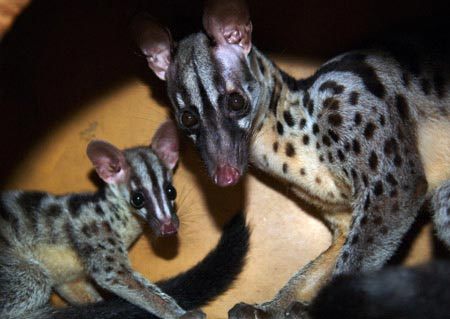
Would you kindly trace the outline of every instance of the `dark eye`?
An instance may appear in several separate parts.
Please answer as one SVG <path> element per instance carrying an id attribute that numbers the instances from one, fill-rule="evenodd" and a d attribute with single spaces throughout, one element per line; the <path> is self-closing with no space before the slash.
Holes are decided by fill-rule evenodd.
<path id="1" fill-rule="evenodd" d="M 166 192 L 168 199 L 172 201 L 176 199 L 177 193 L 176 189 L 172 186 L 174 185 L 169 184 L 166 188 Z"/>
<path id="2" fill-rule="evenodd" d="M 145 197 L 143 193 L 141 192 L 133 192 L 131 196 L 131 198 L 130 202 L 133 207 L 137 209 L 139 209 L 143 207 L 145 203 Z"/>
<path id="3" fill-rule="evenodd" d="M 229 108 L 229 109 L 236 112 L 243 111 L 246 107 L 246 102 L 243 96 L 240 94 L 236 92 L 234 92 L 228 95 L 227 103 Z"/>
<path id="4" fill-rule="evenodd" d="M 184 111 L 181 116 L 181 124 L 187 128 L 191 128 L 197 125 L 198 123 L 198 119 L 196 115 L 189 111 Z"/>

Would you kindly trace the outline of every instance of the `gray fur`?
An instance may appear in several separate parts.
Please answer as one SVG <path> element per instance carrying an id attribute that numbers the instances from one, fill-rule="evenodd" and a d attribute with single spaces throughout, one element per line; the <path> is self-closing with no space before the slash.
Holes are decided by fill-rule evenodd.
<path id="1" fill-rule="evenodd" d="M 88 275 L 100 286 L 162 318 L 178 318 L 186 313 L 172 298 L 164 293 L 156 286 L 131 268 L 127 253 L 127 249 L 142 232 L 142 225 L 146 222 L 155 229 L 158 222 L 157 211 L 163 216 L 169 215 L 176 220 L 172 199 L 168 198 L 165 189 L 172 181 L 172 172 L 166 168 L 152 150 L 146 146 L 125 150 L 124 154 L 130 168 L 130 179 L 127 183 L 107 184 L 98 193 L 72 194 L 61 196 L 40 192 L 9 191 L 1 194 L 0 225 L 0 317 L 6 319 L 39 317 L 37 310 L 48 303 L 52 287 L 65 292 L 64 284 L 80 276 Z M 73 254 L 74 263 L 80 262 L 79 269 L 64 271 L 64 265 L 53 267 L 47 265 L 58 262 L 47 257 L 47 253 L 53 249 L 60 249 Z M 145 192 L 148 204 L 138 210 L 130 204 L 130 196 L 135 189 Z M 66 296 L 70 296 L 70 292 L 66 292 Z"/>
<path id="2" fill-rule="evenodd" d="M 434 206 L 434 222 L 436 229 L 437 234 L 441 240 L 442 240 L 450 250 L 450 181 L 449 181 L 436 190 L 433 196 L 432 202 Z"/>

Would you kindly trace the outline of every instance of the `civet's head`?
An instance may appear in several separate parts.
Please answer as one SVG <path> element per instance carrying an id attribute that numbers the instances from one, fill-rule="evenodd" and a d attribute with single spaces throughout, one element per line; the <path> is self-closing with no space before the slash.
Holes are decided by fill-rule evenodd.
<path id="1" fill-rule="evenodd" d="M 150 67 L 160 79 L 167 81 L 168 92 L 178 125 L 196 145 L 211 177 L 217 185 L 226 186 L 233 185 L 239 181 L 248 164 L 249 140 L 257 110 L 258 99 L 260 94 L 260 85 L 250 65 L 252 26 L 246 5 L 240 1 L 211 1 L 206 6 L 203 18 L 205 33 L 201 32 L 188 36 L 175 45 L 168 31 L 144 15 L 136 17 L 133 24 L 133 31 L 137 42 Z"/>
<path id="2" fill-rule="evenodd" d="M 136 214 L 144 218 L 157 236 L 165 236 L 175 234 L 179 226 L 179 221 L 174 208 L 174 203 L 176 196 L 176 191 L 172 184 L 172 171 L 178 160 L 178 139 L 173 121 L 168 121 L 161 125 L 152 140 L 151 147 L 138 147 L 127 149 L 123 151 L 108 142 L 97 140 L 90 142 L 87 148 L 87 154 L 94 166 L 99 177 L 112 187 L 119 200 L 124 200 L 130 209 L 134 210 Z"/>

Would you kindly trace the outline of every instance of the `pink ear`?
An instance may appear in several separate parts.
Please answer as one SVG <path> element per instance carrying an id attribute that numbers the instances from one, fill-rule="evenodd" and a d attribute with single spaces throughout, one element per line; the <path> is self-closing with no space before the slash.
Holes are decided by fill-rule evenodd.
<path id="1" fill-rule="evenodd" d="M 172 40 L 169 31 L 150 18 L 148 15 L 141 14 L 136 16 L 133 20 L 131 27 L 135 40 L 141 51 L 147 59 L 148 65 L 160 79 L 165 80 L 166 78 L 166 73 L 171 61 L 171 56 Z"/>
<path id="2" fill-rule="evenodd" d="M 86 151 L 89 158 L 95 167 L 97 173 L 102 180 L 110 184 L 116 184 L 125 182 L 127 180 L 129 172 L 129 166 L 121 150 L 120 150 L 113 145 L 107 142 L 99 140 L 94 140 L 89 143 Z"/>
<path id="3" fill-rule="evenodd" d="M 179 158 L 179 142 L 176 127 L 172 120 L 168 120 L 159 127 L 152 140 L 151 146 L 152 148 L 158 156 L 169 169 L 173 169 L 177 163 Z"/>
<path id="4" fill-rule="evenodd" d="M 247 6 L 243 0 L 230 0 L 226 1 L 220 0 L 210 0 L 206 2 L 203 17 L 203 24 L 208 35 L 215 39 L 216 43 L 220 45 L 232 44 L 239 45 L 247 55 L 251 49 L 251 39 L 252 25 Z"/>

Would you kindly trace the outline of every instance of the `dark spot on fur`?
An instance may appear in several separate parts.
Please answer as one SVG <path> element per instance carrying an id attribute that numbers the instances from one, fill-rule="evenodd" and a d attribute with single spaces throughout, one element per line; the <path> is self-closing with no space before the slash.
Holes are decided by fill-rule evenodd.
<path id="1" fill-rule="evenodd" d="M 365 215 L 361 218 L 360 223 L 362 226 L 363 226 L 367 224 L 367 216 Z"/>
<path id="2" fill-rule="evenodd" d="M 349 174 L 346 168 L 343 168 L 342 170 L 343 172 L 346 176 L 347 177 L 349 177 Z"/>
<path id="3" fill-rule="evenodd" d="M 102 216 L 106 215 L 105 214 L 103 210 L 99 204 L 98 203 L 95 207 L 95 211 L 97 215 Z"/>
<path id="4" fill-rule="evenodd" d="M 308 111 L 309 115 L 312 115 L 314 110 L 314 104 L 312 100 L 308 103 Z"/>
<path id="5" fill-rule="evenodd" d="M 365 187 L 368 187 L 368 178 L 366 174 L 362 174 L 362 176 L 363 182 Z"/>
<path id="6" fill-rule="evenodd" d="M 286 146 L 286 151 L 285 149 L 286 154 L 288 157 L 292 157 L 294 156 L 296 152 L 295 149 L 291 143 L 287 143 Z"/>
<path id="7" fill-rule="evenodd" d="M 390 197 L 393 198 L 397 196 L 398 195 L 398 191 L 395 189 L 390 192 Z"/>
<path id="8" fill-rule="evenodd" d="M 309 92 L 306 91 L 303 97 L 303 105 L 305 109 L 308 108 L 308 104 L 310 101 L 310 96 Z"/>
<path id="9" fill-rule="evenodd" d="M 339 109 L 339 105 L 340 105 L 339 101 L 333 98 L 329 97 L 330 98 L 326 98 L 323 103 L 323 107 L 328 109 L 337 111 Z"/>
<path id="10" fill-rule="evenodd" d="M 273 145 L 273 151 L 276 153 L 278 150 L 279 145 L 278 142 L 274 142 Z"/>
<path id="11" fill-rule="evenodd" d="M 324 162 L 324 158 L 323 155 L 320 155 L 319 157 L 319 161 L 322 162 Z"/>
<path id="12" fill-rule="evenodd" d="M 381 126 L 384 126 L 385 124 L 385 118 L 383 114 L 382 113 L 379 117 L 379 122 Z"/>
<path id="13" fill-rule="evenodd" d="M 373 151 L 372 151 L 369 158 L 369 166 L 374 172 L 377 169 L 378 165 L 378 158 L 375 152 Z"/>
<path id="14" fill-rule="evenodd" d="M 109 273 L 113 271 L 113 267 L 109 266 L 108 266 L 104 268 L 104 271 L 107 273 Z"/>
<path id="15" fill-rule="evenodd" d="M 364 209 L 366 212 L 369 207 L 370 205 L 370 196 L 371 195 L 367 194 L 366 199 L 364 205 Z"/>
<path id="16" fill-rule="evenodd" d="M 359 94 L 360 93 L 352 91 L 354 92 L 351 92 L 349 97 L 349 101 L 351 105 L 356 105 L 358 102 L 359 98 Z"/>
<path id="17" fill-rule="evenodd" d="M 342 123 L 342 119 L 341 115 L 336 113 L 333 113 L 328 116 L 328 121 L 331 125 L 336 126 L 340 126 Z"/>
<path id="18" fill-rule="evenodd" d="M 344 262 L 348 259 L 349 253 L 346 251 L 345 250 L 342 254 L 342 259 Z"/>
<path id="19" fill-rule="evenodd" d="M 284 128 L 281 122 L 278 121 L 277 124 L 277 131 L 279 135 L 283 135 L 284 131 Z"/>
<path id="20" fill-rule="evenodd" d="M 339 159 L 342 163 L 345 159 L 345 156 L 341 150 L 338 150 L 337 153 Z"/>
<path id="21" fill-rule="evenodd" d="M 322 138 L 323 143 L 327 146 L 329 147 L 331 144 L 330 138 L 326 135 L 325 134 Z"/>
<path id="22" fill-rule="evenodd" d="M 321 147 L 319 142 L 316 142 L 316 149 L 320 149 L 320 147 Z"/>
<path id="23" fill-rule="evenodd" d="M 302 168 L 300 169 L 300 173 L 302 176 L 306 175 L 306 172 L 304 168 Z"/>
<path id="24" fill-rule="evenodd" d="M 360 113 L 358 112 L 356 112 L 354 118 L 354 122 L 356 126 L 359 126 L 360 125 L 362 121 L 362 117 Z"/>
<path id="25" fill-rule="evenodd" d="M 403 121 L 407 121 L 409 118 L 409 108 L 405 98 L 401 95 L 397 95 L 395 105 L 400 117 Z"/>
<path id="26" fill-rule="evenodd" d="M 299 123 L 299 125 L 300 129 L 304 129 L 304 128 L 306 125 L 306 119 L 302 118 Z"/>
<path id="27" fill-rule="evenodd" d="M 349 142 L 345 142 L 344 147 L 344 148 L 346 152 L 350 151 L 350 148 L 351 146 Z"/>
<path id="28" fill-rule="evenodd" d="M 373 136 L 374 132 L 376 128 L 376 127 L 372 122 L 368 122 L 364 130 L 364 135 L 369 141 Z"/>
<path id="29" fill-rule="evenodd" d="M 286 174 L 288 170 L 288 164 L 287 163 L 283 163 L 282 168 L 283 173 Z"/>
<path id="30" fill-rule="evenodd" d="M 383 221 L 381 217 L 379 216 L 378 216 L 373 219 L 373 223 L 376 225 L 381 225 Z"/>
<path id="31" fill-rule="evenodd" d="M 377 181 L 375 184 L 374 189 L 374 195 L 376 196 L 380 196 L 383 192 L 383 186 L 381 181 Z"/>
<path id="32" fill-rule="evenodd" d="M 388 231 L 388 228 L 386 226 L 382 226 L 380 229 L 380 232 L 384 235 L 386 235 Z"/>
<path id="33" fill-rule="evenodd" d="M 317 184 L 321 184 L 322 181 L 321 180 L 318 176 L 317 178 L 316 176 L 315 181 Z"/>
<path id="34" fill-rule="evenodd" d="M 89 229 L 88 225 L 85 224 L 81 229 L 82 232 L 86 237 L 91 238 L 92 236 L 92 235 Z"/>
<path id="35" fill-rule="evenodd" d="M 344 86 L 338 84 L 334 81 L 327 81 L 323 83 L 322 83 L 320 87 L 319 86 L 319 91 L 331 90 L 333 94 L 341 94 L 344 90 Z"/>
<path id="36" fill-rule="evenodd" d="M 293 118 L 291 114 L 288 110 L 287 110 L 283 112 L 283 116 L 286 123 L 289 127 L 293 127 L 295 123 L 294 122 Z"/>
<path id="37" fill-rule="evenodd" d="M 305 134 L 302 139 L 304 145 L 308 145 L 309 143 L 310 138 L 309 137 L 307 134 Z"/>
<path id="38" fill-rule="evenodd" d="M 359 237 L 356 233 L 352 238 L 350 244 L 353 245 L 357 244 L 359 240 Z"/>
<path id="39" fill-rule="evenodd" d="M 102 224 L 102 228 L 105 232 L 110 233 L 112 232 L 112 229 L 110 223 L 107 221 L 103 221 Z"/>
<path id="40" fill-rule="evenodd" d="M 374 241 L 374 237 L 373 236 L 369 236 L 366 241 L 368 244 L 372 244 Z"/>
<path id="41" fill-rule="evenodd" d="M 112 256 L 106 256 L 105 258 L 107 262 L 111 262 L 111 263 L 115 262 L 115 258 Z"/>
<path id="42" fill-rule="evenodd" d="M 317 135 L 318 134 L 320 130 L 319 131 L 319 127 L 317 123 L 314 123 L 312 127 L 312 131 L 314 135 Z"/>
<path id="43" fill-rule="evenodd" d="M 397 153 L 398 149 L 398 145 L 395 139 L 393 138 L 391 138 L 385 142 L 384 149 L 384 153 L 388 156 L 392 154 Z"/>
<path id="44" fill-rule="evenodd" d="M 107 240 L 111 245 L 115 246 L 117 243 L 113 238 L 109 237 Z"/>
<path id="45" fill-rule="evenodd" d="M 79 251 L 82 256 L 89 256 L 93 254 L 95 250 L 94 249 L 92 246 L 86 243 L 82 245 L 79 247 Z"/>
<path id="46" fill-rule="evenodd" d="M 52 204 L 48 206 L 46 210 L 47 216 L 54 218 L 55 218 L 61 215 L 62 213 L 62 208 L 60 205 L 56 204 Z"/>
<path id="47" fill-rule="evenodd" d="M 355 153 L 356 154 L 360 154 L 361 150 L 359 141 L 355 139 L 353 141 L 353 150 Z"/>
<path id="48" fill-rule="evenodd" d="M 400 167 L 402 164 L 402 158 L 397 154 L 394 158 L 394 164 L 396 167 Z"/>
<path id="49" fill-rule="evenodd" d="M 386 181 L 393 186 L 397 186 L 398 184 L 397 180 L 394 177 L 391 173 L 388 173 L 386 177 Z"/>
<path id="50" fill-rule="evenodd" d="M 332 130 L 328 130 L 328 133 L 330 137 L 331 137 L 333 141 L 337 143 L 339 140 L 339 136 L 336 132 Z"/>
<path id="51" fill-rule="evenodd" d="M 328 152 L 327 156 L 328 154 L 328 160 L 330 163 L 334 163 L 334 159 L 331 153 L 332 152 Z"/>

